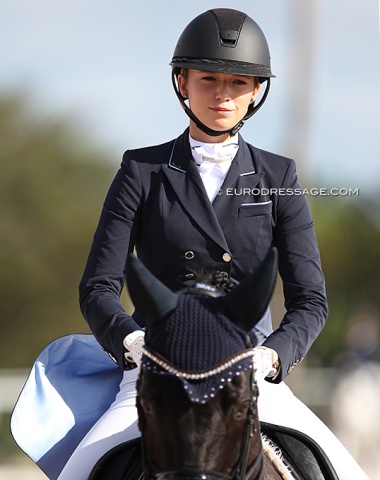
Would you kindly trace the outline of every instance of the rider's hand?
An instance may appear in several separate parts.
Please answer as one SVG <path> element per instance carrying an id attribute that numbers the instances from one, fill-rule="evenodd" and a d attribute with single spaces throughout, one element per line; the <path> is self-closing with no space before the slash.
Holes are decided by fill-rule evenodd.
<path id="1" fill-rule="evenodd" d="M 144 340 L 145 332 L 141 330 L 137 330 L 127 335 L 124 339 L 123 344 L 127 351 L 124 355 L 127 362 L 132 363 L 136 363 L 137 366 L 140 366 L 142 354 L 142 349 L 144 344 Z"/>
<path id="2" fill-rule="evenodd" d="M 279 364 L 278 354 L 274 350 L 264 346 L 260 346 L 253 349 L 255 353 L 254 358 L 254 367 L 257 379 L 261 380 L 267 377 L 271 378 L 275 377 L 278 372 Z"/>

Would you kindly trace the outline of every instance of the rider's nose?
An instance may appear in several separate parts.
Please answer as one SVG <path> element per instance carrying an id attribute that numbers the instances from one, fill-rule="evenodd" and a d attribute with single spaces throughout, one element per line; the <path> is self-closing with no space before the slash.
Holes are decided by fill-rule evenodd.
<path id="1" fill-rule="evenodd" d="M 216 90 L 215 95 L 217 99 L 222 101 L 226 101 L 231 99 L 231 93 L 228 85 L 223 82 L 218 82 Z"/>

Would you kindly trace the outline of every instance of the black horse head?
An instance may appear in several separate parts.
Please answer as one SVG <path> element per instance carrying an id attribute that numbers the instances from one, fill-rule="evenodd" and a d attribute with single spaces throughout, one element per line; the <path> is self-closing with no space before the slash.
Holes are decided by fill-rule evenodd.
<path id="1" fill-rule="evenodd" d="M 127 281 L 129 292 L 136 309 L 146 321 L 145 346 L 138 386 L 137 406 L 145 453 L 146 475 L 166 480 L 185 477 L 193 480 L 201 475 L 204 479 L 212 477 L 242 479 L 263 471 L 264 467 L 256 412 L 257 390 L 253 372 L 253 348 L 257 343 L 254 335 L 249 333 L 265 312 L 274 288 L 277 269 L 277 254 L 273 248 L 258 270 L 227 293 L 208 283 L 197 283 L 191 288 L 174 294 L 150 273 L 135 256 L 129 257 Z M 251 440 L 254 430 L 256 434 L 255 441 Z"/>

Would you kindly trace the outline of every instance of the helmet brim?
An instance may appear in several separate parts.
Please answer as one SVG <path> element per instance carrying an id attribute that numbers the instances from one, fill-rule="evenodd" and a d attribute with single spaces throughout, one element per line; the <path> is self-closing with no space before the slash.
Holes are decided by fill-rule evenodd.
<path id="1" fill-rule="evenodd" d="M 215 59 L 210 59 L 182 58 L 174 57 L 170 63 L 171 66 L 179 69 L 183 68 L 192 69 L 222 73 L 241 75 L 254 76 L 266 78 L 273 78 L 275 77 L 268 66 L 258 64 L 248 63 L 237 61 L 238 62 Z"/>

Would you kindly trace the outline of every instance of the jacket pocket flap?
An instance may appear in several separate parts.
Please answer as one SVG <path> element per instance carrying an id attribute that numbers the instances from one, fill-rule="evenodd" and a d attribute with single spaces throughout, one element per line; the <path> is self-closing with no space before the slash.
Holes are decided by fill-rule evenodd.
<path id="1" fill-rule="evenodd" d="M 265 202 L 255 203 L 250 203 L 242 204 L 239 208 L 238 213 L 238 217 L 243 218 L 241 217 L 246 217 L 266 215 L 270 215 L 272 211 L 272 201 Z"/>

